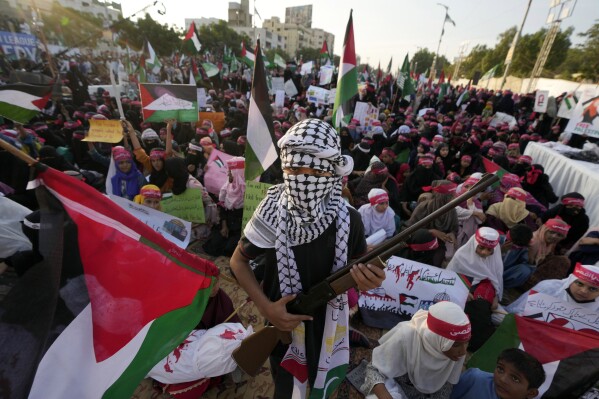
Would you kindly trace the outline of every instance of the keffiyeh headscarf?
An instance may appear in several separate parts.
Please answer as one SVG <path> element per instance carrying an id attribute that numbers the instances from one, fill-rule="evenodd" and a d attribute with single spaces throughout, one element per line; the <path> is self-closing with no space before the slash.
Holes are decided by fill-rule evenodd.
<path id="1" fill-rule="evenodd" d="M 282 169 L 304 167 L 332 173 L 332 177 L 301 174 L 295 175 L 284 173 L 284 183 L 271 187 L 244 230 L 244 234 L 253 244 L 263 248 L 274 248 L 276 253 L 281 295 L 286 296 L 302 291 L 302 285 L 292 247 L 311 242 L 319 236 L 335 221 L 337 228 L 333 272 L 345 266 L 347 259 L 347 247 L 349 232 L 349 212 L 341 196 L 342 178 L 351 172 L 354 163 L 350 157 L 341 155 L 339 136 L 331 125 L 316 119 L 306 119 L 291 127 L 279 142 Z M 337 385 L 325 386 L 328 371 L 349 361 L 349 352 L 347 332 L 348 315 L 347 294 L 343 293 L 328 302 L 317 375 L 312 390 L 323 389 L 326 393 Z M 305 392 L 308 381 L 307 362 L 305 346 L 304 325 L 302 322 L 293 332 L 291 344 L 280 365 L 294 375 L 294 383 L 299 392 Z"/>

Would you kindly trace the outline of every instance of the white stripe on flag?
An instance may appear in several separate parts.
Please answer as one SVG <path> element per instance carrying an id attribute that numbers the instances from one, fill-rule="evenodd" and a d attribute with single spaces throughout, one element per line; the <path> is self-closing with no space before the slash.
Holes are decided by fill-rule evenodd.
<path id="1" fill-rule="evenodd" d="M 31 399 L 59 399 L 63 398 L 94 399 L 100 398 L 106 391 L 124 372 L 138 352 L 144 340 L 153 321 L 144 326 L 130 342 L 111 357 L 100 363 L 96 363 L 93 345 L 93 333 L 91 305 L 88 305 L 54 342 L 39 364 L 29 397 Z"/>
<path id="2" fill-rule="evenodd" d="M 264 170 L 274 163 L 278 157 L 275 146 L 269 133 L 269 129 L 259 108 L 255 101 L 254 97 L 250 98 L 249 116 L 247 134 L 248 142 L 261 165 Z"/>
<path id="3" fill-rule="evenodd" d="M 4 102 L 23 108 L 30 110 L 38 111 L 41 110 L 32 103 L 32 102 L 40 99 L 40 97 L 29 94 L 21 91 L 15 90 L 0 90 L 0 102 Z"/>
<path id="4" fill-rule="evenodd" d="M 347 63 L 343 63 L 341 68 L 340 75 L 341 76 L 343 76 L 349 72 L 354 68 L 356 67 L 355 65 Z"/>

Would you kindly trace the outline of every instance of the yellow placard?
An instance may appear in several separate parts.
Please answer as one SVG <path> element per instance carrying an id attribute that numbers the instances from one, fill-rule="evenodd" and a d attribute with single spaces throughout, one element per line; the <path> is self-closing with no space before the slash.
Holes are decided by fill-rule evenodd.
<path id="1" fill-rule="evenodd" d="M 114 144 L 120 142 L 123 138 L 123 129 L 120 120 L 101 120 L 89 119 L 90 127 L 88 134 L 82 141 L 99 142 L 111 143 Z"/>
<path id="2" fill-rule="evenodd" d="M 199 112 L 199 120 L 196 124 L 196 127 L 199 127 L 204 120 L 211 120 L 213 124 L 213 129 L 217 132 L 223 131 L 225 124 L 225 116 L 224 112 Z"/>

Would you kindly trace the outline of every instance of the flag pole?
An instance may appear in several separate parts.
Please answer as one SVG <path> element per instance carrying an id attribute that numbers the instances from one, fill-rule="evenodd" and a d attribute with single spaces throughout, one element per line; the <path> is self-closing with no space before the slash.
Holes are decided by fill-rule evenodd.
<path id="1" fill-rule="evenodd" d="M 443 24 L 442 26 L 442 30 L 438 44 L 437 50 L 433 59 L 432 65 L 431 66 L 431 70 L 429 75 L 429 79 L 433 79 L 435 78 L 436 70 L 435 68 L 438 56 L 440 49 L 440 47 L 444 33 L 444 27 L 448 17 L 448 6 L 444 5 L 440 3 L 436 3 L 441 6 L 445 7 L 446 11 Z"/>
<path id="2" fill-rule="evenodd" d="M 3 140 L 0 140 L 0 147 L 13 155 L 18 158 L 25 162 L 30 166 L 32 166 L 38 163 L 38 160 L 35 159 L 19 150 L 15 147 L 13 146 L 9 143 Z"/>

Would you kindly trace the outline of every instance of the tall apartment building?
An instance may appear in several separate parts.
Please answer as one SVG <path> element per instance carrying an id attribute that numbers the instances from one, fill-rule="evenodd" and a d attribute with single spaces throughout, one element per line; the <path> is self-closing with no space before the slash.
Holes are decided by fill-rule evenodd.
<path id="1" fill-rule="evenodd" d="M 249 11 L 249 0 L 241 0 L 240 3 L 236 2 L 229 2 L 228 13 L 228 24 L 230 28 L 239 27 L 252 27 L 252 16 Z"/>
<path id="2" fill-rule="evenodd" d="M 286 51 L 290 56 L 295 56 L 298 50 L 302 48 L 320 48 L 326 39 L 329 50 L 334 48 L 334 40 L 335 36 L 331 33 L 327 32 L 322 29 L 309 27 L 304 24 L 281 22 L 280 18 L 276 17 L 264 20 L 262 27 L 272 32 L 281 35 L 285 37 Z M 311 25 L 311 11 L 309 24 Z M 304 17 L 304 21 L 308 20 Z"/>

